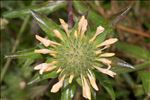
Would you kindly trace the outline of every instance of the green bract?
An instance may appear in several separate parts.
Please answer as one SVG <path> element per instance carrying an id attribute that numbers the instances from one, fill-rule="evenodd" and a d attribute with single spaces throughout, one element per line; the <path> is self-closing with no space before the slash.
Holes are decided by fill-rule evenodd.
<path id="1" fill-rule="evenodd" d="M 63 45 L 56 47 L 56 50 L 58 54 L 56 57 L 56 59 L 58 62 L 58 66 L 60 66 L 63 70 L 64 68 L 64 75 L 65 73 L 70 74 L 68 73 L 73 74 L 77 76 L 80 76 L 82 74 L 86 74 L 86 71 L 87 73 L 89 68 L 91 71 L 93 64 L 94 66 L 96 62 L 95 61 L 97 57 L 96 53 L 95 55 L 96 45 L 93 43 L 89 43 L 89 41 L 86 37 L 83 39 L 81 39 L 77 38 L 71 37 L 67 39 L 61 44 Z"/>

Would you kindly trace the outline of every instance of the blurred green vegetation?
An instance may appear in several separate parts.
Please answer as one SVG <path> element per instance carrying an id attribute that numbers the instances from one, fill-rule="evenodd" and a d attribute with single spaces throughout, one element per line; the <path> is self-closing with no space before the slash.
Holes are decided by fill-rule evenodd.
<path id="1" fill-rule="evenodd" d="M 45 60 L 44 57 L 38 54 L 34 54 L 33 51 L 36 47 L 41 47 L 42 45 L 37 45 L 35 38 L 35 34 L 39 34 L 43 36 L 49 35 L 47 36 L 53 39 L 53 34 L 51 34 L 51 29 L 55 28 L 59 29 L 59 18 L 63 18 L 66 22 L 68 19 L 67 1 L 59 0 L 61 1 L 38 1 L 34 0 L 26 1 L 16 1 L 1 1 L 1 19 L 0 17 L 1 25 L 1 43 L 0 41 L 1 50 L 0 48 L 1 54 L 1 80 L 1 100 L 68 100 L 85 100 L 81 95 L 81 87 L 77 85 L 79 82 L 71 85 L 65 84 L 63 89 L 57 94 L 49 93 L 52 86 L 58 79 L 52 79 L 57 77 L 56 72 L 46 73 L 41 77 L 38 73 L 32 69 L 36 64 Z M 92 91 L 93 96 L 93 100 L 136 100 L 150 100 L 150 20 L 150 16 L 148 11 L 150 10 L 150 1 L 136 0 L 138 1 L 115 1 L 111 0 L 97 1 L 79 1 L 73 0 L 73 17 L 75 22 L 77 22 L 79 17 L 82 15 L 86 16 L 89 22 L 88 35 L 92 35 L 96 31 L 97 26 L 102 25 L 106 31 L 97 38 L 99 38 L 97 42 L 101 42 L 105 40 L 105 38 L 112 37 L 116 37 L 120 40 L 115 46 L 109 49 L 109 51 L 115 52 L 117 59 L 113 58 L 115 63 L 112 69 L 119 74 L 113 79 L 105 76 L 95 71 L 97 77 L 100 89 L 98 92 Z M 132 6 L 129 12 L 121 18 L 120 17 L 123 11 L 130 7 L 128 6 Z M 35 16 L 31 17 L 31 9 L 37 12 Z M 135 69 L 126 68 L 129 64 L 134 65 Z M 114 27 L 112 23 L 119 19 L 120 20 Z M 40 19 L 44 22 L 42 23 L 36 19 Z M 116 63 L 121 63 L 122 61 L 122 66 L 120 66 Z M 128 63 L 123 63 L 124 60 Z M 60 30 L 62 34 L 64 32 Z M 51 58 L 46 58 L 49 60 Z"/>

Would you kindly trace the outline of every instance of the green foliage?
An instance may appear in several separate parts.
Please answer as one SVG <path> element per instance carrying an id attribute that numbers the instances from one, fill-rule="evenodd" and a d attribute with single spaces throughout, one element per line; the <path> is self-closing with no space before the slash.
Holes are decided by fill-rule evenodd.
<path id="1" fill-rule="evenodd" d="M 46 34 L 47 33 L 49 37 L 53 37 L 54 35 L 53 31 L 54 29 L 58 29 L 62 34 L 65 34 L 63 31 L 59 30 L 59 26 L 57 24 L 47 17 L 39 13 L 32 11 L 31 12 L 32 14 L 35 19 L 43 30 L 43 32 L 44 30 Z"/>
<path id="2" fill-rule="evenodd" d="M 27 84 L 30 85 L 34 83 L 41 82 L 39 81 L 45 80 L 51 78 L 56 78 L 57 77 L 57 73 L 54 71 L 46 73 L 45 73 L 42 75 L 38 75 L 40 74 L 35 75 L 32 80 Z"/>
<path id="3" fill-rule="evenodd" d="M 16 73 L 12 72 L 9 72 L 11 73 L 7 74 L 5 80 L 4 80 L 9 87 L 5 87 L 8 88 L 4 90 L 4 92 L 8 92 L 3 96 L 5 97 L 6 95 L 7 99 L 16 100 L 21 100 L 19 99 L 24 100 L 25 100 L 29 97 L 27 97 L 27 93 L 25 92 L 27 92 L 24 88 L 24 86 L 21 86 L 22 81 L 24 83 L 25 82 L 22 78 L 22 77 L 17 74 L 19 74 L 18 72 L 15 76 L 14 74 Z"/>
<path id="4" fill-rule="evenodd" d="M 112 70 L 119 74 L 130 72 L 132 72 L 144 69 L 144 68 L 148 68 L 150 64 L 150 61 L 146 62 L 141 64 L 139 64 L 133 67 L 136 67 L 133 69 L 131 69 L 119 66 L 114 66 L 116 67 L 112 68 Z"/>
<path id="5" fill-rule="evenodd" d="M 115 92 L 114 92 L 112 83 L 108 77 L 98 72 L 95 72 L 96 76 L 96 77 L 99 81 L 100 83 L 108 93 L 110 96 L 112 100 L 115 100 L 116 96 L 115 97 Z"/>
<path id="6" fill-rule="evenodd" d="M 143 87 L 146 94 L 149 95 L 150 93 L 150 73 L 147 71 L 143 71 L 139 72 L 139 75 L 142 81 Z"/>
<path id="7" fill-rule="evenodd" d="M 72 100 L 74 96 L 77 89 L 77 87 L 75 83 L 73 83 L 69 85 L 67 81 L 68 81 L 67 79 L 64 83 L 63 90 L 62 88 L 61 95 L 61 100 Z"/>
<path id="8" fill-rule="evenodd" d="M 116 46 L 118 49 L 119 50 L 123 52 L 124 52 L 129 55 L 129 53 L 131 57 L 132 55 L 134 58 L 141 59 L 148 61 L 150 60 L 150 52 L 140 47 L 133 45 L 121 42 L 118 42 L 117 46 Z"/>
<path id="9" fill-rule="evenodd" d="M 40 75 L 33 70 L 33 65 L 34 66 L 38 63 L 43 62 L 45 55 L 35 54 L 33 46 L 35 47 L 44 48 L 40 45 L 36 45 L 34 35 L 36 35 L 32 33 L 42 33 L 34 22 L 33 17 L 34 19 L 46 34 L 50 39 L 55 40 L 54 36 L 53 29 L 57 29 L 64 35 L 65 35 L 64 31 L 61 29 L 60 25 L 56 24 L 55 20 L 62 17 L 61 12 L 67 13 L 67 2 L 63 1 L 47 2 L 30 0 L 32 1 L 2 1 L 1 13 L 2 13 L 1 17 L 5 18 L 9 22 L 4 28 L 1 32 L 1 57 L 1 74 L 4 66 L 8 64 L 8 68 L 5 75 L 1 82 L 1 100 L 27 100 L 42 99 L 63 100 L 72 100 L 77 93 L 81 94 L 81 90 L 77 88 L 81 85 L 81 79 L 74 79 L 78 82 L 73 81 L 72 84 L 67 84 L 65 80 L 63 89 L 59 93 L 55 94 L 50 93 L 50 89 L 54 83 L 52 79 L 57 78 L 58 74 L 54 71 Z M 121 58 L 112 58 L 113 64 L 112 70 L 118 74 L 114 80 L 98 72 L 95 72 L 95 75 L 98 81 L 97 82 L 100 91 L 96 92 L 92 90 L 93 99 L 98 100 L 101 98 L 104 100 L 112 99 L 113 100 L 117 99 L 118 100 L 122 99 L 123 100 L 135 99 L 138 100 L 148 100 L 148 96 L 150 93 L 150 75 L 149 71 L 150 63 L 150 52 L 145 48 L 149 42 L 148 39 L 141 37 L 145 41 L 140 41 L 142 45 L 141 47 L 138 42 L 134 45 L 130 43 L 124 42 L 118 42 L 115 47 L 117 48 L 116 54 L 121 55 Z M 73 0 L 73 15 L 74 19 L 81 16 L 85 14 L 89 22 L 88 33 L 86 34 L 92 37 L 95 32 L 96 28 L 100 25 L 104 27 L 105 31 L 99 35 L 96 41 L 100 43 L 105 40 L 105 38 L 113 33 L 114 31 L 110 24 L 112 21 L 104 19 L 99 13 L 97 8 L 97 10 L 93 9 L 87 2 Z M 130 16 L 133 19 L 137 17 L 141 22 L 145 32 L 149 29 L 149 24 L 145 16 L 142 16 L 142 12 L 138 11 L 141 13 L 139 15 L 135 15 L 132 12 L 128 17 L 130 20 Z M 102 2 L 102 7 L 107 8 L 107 10 L 110 10 L 112 5 L 111 3 L 106 1 Z M 17 49 L 15 52 L 11 53 L 12 48 L 14 48 L 14 42 L 18 43 Z M 98 1 L 90 1 L 95 7 L 99 5 Z M 146 9 L 143 5 L 148 4 L 146 1 L 142 1 L 142 5 L 140 9 Z M 11 59 L 10 64 L 6 63 L 6 59 Z M 77 22 L 75 25 L 72 34 L 77 27 Z M 30 50 L 24 51 L 24 49 L 29 49 L 25 47 L 33 48 Z M 122 32 L 117 32 L 119 35 L 124 36 Z M 132 62 L 132 69 L 128 61 Z M 48 58 L 47 62 L 52 59 L 50 57 L 46 57 Z M 33 18 L 30 18 L 31 13 L 32 11 Z M 134 13 L 136 7 L 132 9 Z M 127 59 L 125 63 L 122 59 Z M 122 65 L 117 64 L 122 62 Z M 130 32 L 128 36 L 130 38 Z M 17 36 L 20 39 L 16 39 Z M 122 1 L 124 5 L 126 4 Z M 135 36 L 134 38 L 139 38 Z M 48 18 L 50 15 L 51 18 Z M 53 14 L 54 17 L 51 16 Z M 22 52 L 16 52 L 20 51 Z"/>
<path id="10" fill-rule="evenodd" d="M 31 13 L 30 12 L 31 9 L 35 11 L 45 13 L 43 14 L 48 14 L 58 10 L 59 9 L 65 6 L 67 4 L 63 1 L 60 1 L 52 3 L 46 2 L 40 5 L 36 5 L 24 8 L 25 9 L 19 9 L 11 11 L 5 12 L 3 13 L 3 17 L 6 18 L 13 18 L 22 17 L 27 15 Z"/>

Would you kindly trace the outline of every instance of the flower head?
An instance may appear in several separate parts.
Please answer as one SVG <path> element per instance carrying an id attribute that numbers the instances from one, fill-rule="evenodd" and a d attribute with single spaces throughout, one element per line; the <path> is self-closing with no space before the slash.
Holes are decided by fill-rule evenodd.
<path id="1" fill-rule="evenodd" d="M 63 35 L 56 29 L 53 30 L 54 35 L 61 41 L 60 43 L 41 37 L 37 35 L 36 34 L 36 39 L 44 45 L 46 47 L 43 49 L 35 50 L 35 53 L 46 54 L 50 55 L 54 58 L 52 62 L 48 63 L 44 63 L 37 65 L 34 69 L 39 71 L 40 74 L 44 74 L 42 73 L 45 72 L 55 70 L 59 73 L 59 81 L 52 87 L 51 92 L 58 92 L 63 85 L 63 81 L 66 79 L 70 80 L 67 82 L 72 83 L 73 79 L 78 78 L 80 78 L 82 83 L 83 98 L 84 97 L 88 99 L 92 99 L 91 98 L 90 86 L 92 86 L 97 92 L 99 89 L 96 83 L 96 79 L 94 74 L 93 71 L 95 69 L 102 73 L 110 76 L 113 77 L 117 74 L 116 73 L 110 70 L 112 61 L 107 58 L 114 56 L 116 54 L 112 53 L 104 53 L 103 50 L 104 50 L 117 41 L 117 39 L 116 38 L 112 38 L 104 41 L 104 42 L 97 44 L 95 41 L 98 35 L 103 33 L 105 29 L 101 26 L 97 27 L 95 34 L 91 37 L 86 36 L 87 27 L 88 23 L 86 17 L 82 16 L 78 24 L 78 29 L 74 30 L 72 31 L 74 32 L 70 32 L 68 28 L 68 24 L 62 19 L 60 19 L 60 23 L 66 34 L 65 36 Z M 109 67 L 103 68 L 98 65 L 103 64 Z M 51 46 L 51 49 L 47 48 Z"/>

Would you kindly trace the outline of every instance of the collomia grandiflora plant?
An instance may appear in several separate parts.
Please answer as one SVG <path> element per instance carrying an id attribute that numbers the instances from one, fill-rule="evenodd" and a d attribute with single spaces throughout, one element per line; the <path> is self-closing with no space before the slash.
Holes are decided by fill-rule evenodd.
<path id="1" fill-rule="evenodd" d="M 44 38 L 38 35 L 35 36 L 37 40 L 45 46 L 45 48 L 41 49 L 37 49 L 34 51 L 35 53 L 46 54 L 50 56 L 52 56 L 52 61 L 48 63 L 42 63 L 34 67 L 35 70 L 39 70 L 39 73 L 42 74 L 45 72 L 50 72 L 54 70 L 59 74 L 59 78 L 58 76 L 59 81 L 55 84 L 52 87 L 51 92 L 55 93 L 58 92 L 63 85 L 65 79 L 69 80 L 68 83 L 71 84 L 74 78 L 75 79 L 80 78 L 80 79 L 82 83 L 82 96 L 88 99 L 91 99 L 91 87 L 98 91 L 99 89 L 96 83 L 96 79 L 93 70 L 97 70 L 101 73 L 114 77 L 116 73 L 110 70 L 111 66 L 111 62 L 112 61 L 107 58 L 114 56 L 116 54 L 112 53 L 106 53 L 102 51 L 109 47 L 110 47 L 110 45 L 114 43 L 119 39 L 115 38 L 111 38 L 101 43 L 98 44 L 94 41 L 96 40 L 98 35 L 102 34 L 106 30 L 101 26 L 97 27 L 95 34 L 91 37 L 86 36 L 86 34 L 88 23 L 87 19 L 83 15 L 79 21 L 77 29 L 75 29 L 72 33 L 68 28 L 68 24 L 62 19 L 60 19 L 60 23 L 66 34 L 65 36 L 60 33 L 57 29 L 53 29 L 53 31 L 52 31 L 56 37 L 56 38 L 60 39 L 60 42 L 54 41 L 52 41 L 46 38 Z M 105 69 L 103 66 L 103 68 L 98 65 L 103 64 L 107 66 Z"/>

